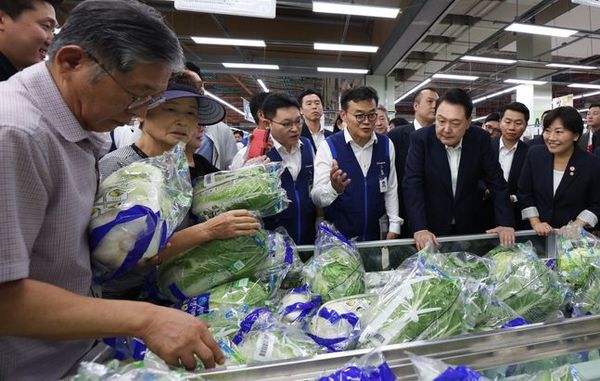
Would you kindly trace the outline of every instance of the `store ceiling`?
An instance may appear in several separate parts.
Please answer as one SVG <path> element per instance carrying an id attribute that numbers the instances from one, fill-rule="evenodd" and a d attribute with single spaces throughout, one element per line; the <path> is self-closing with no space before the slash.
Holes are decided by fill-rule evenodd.
<path id="1" fill-rule="evenodd" d="M 436 73 L 474 75 L 480 78 L 473 82 L 461 82 L 434 79 L 430 84 L 438 88 L 459 87 L 467 88 L 474 99 L 515 86 L 502 82 L 507 78 L 513 78 L 526 72 L 534 79 L 553 81 L 553 95 L 587 93 L 591 91 L 565 87 L 570 82 L 594 82 L 600 79 L 599 70 L 550 69 L 544 66 L 546 62 L 600 65 L 600 42 L 597 37 L 600 30 L 600 8 L 573 5 L 570 0 L 403 0 L 353 1 L 357 4 L 397 7 L 401 9 L 400 15 L 393 19 L 313 13 L 310 0 L 277 1 L 276 19 L 268 19 L 176 11 L 171 0 L 144 0 L 160 10 L 178 34 L 188 59 L 202 68 L 208 89 L 241 109 L 243 97 L 247 99 L 261 90 L 256 79 L 262 79 L 271 91 L 285 91 L 296 94 L 306 87 L 323 88 L 324 78 L 349 78 L 353 75 L 316 72 L 318 66 L 370 69 L 370 74 L 394 76 L 395 92 L 397 98 Z M 524 55 L 516 52 L 516 35 L 503 29 L 513 21 L 577 29 L 581 32 L 570 38 L 552 38 L 552 47 L 511 65 L 468 63 L 459 60 L 463 54 L 514 59 Z M 255 39 L 265 40 L 267 47 L 257 48 L 199 45 L 190 40 L 192 36 Z M 321 42 L 379 46 L 377 53 L 357 53 L 317 51 L 313 49 L 313 42 Z M 222 62 L 273 64 L 281 66 L 279 71 L 226 69 Z M 494 110 L 511 98 L 510 93 L 477 103 L 478 116 Z M 80 1 L 65 0 L 61 7 L 63 16 Z M 409 109 L 408 97 L 397 105 L 398 110 Z M 578 99 L 576 106 L 592 101 L 594 96 Z M 230 122 L 239 123 L 243 118 L 229 114 Z"/>

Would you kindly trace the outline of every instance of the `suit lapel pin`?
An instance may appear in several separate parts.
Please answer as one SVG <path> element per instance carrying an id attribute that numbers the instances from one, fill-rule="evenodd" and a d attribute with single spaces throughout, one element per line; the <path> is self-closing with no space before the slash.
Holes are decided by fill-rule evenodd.
<path id="1" fill-rule="evenodd" d="M 574 176 L 575 167 L 573 166 L 572 165 L 569 169 L 570 171 L 569 175 L 572 176 Z"/>

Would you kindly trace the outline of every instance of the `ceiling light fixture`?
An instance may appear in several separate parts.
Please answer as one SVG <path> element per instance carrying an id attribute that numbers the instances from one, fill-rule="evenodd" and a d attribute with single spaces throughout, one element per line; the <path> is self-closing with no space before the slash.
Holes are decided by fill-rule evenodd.
<path id="1" fill-rule="evenodd" d="M 317 70 L 319 72 L 328 72 L 337 73 L 358 74 L 368 74 L 369 70 L 370 69 L 354 69 L 346 68 L 324 67 L 318 67 Z"/>
<path id="2" fill-rule="evenodd" d="M 263 91 L 268 93 L 269 92 L 270 92 L 266 85 L 265 84 L 262 79 L 257 79 L 257 81 L 263 90 Z"/>
<path id="3" fill-rule="evenodd" d="M 563 64 L 554 63 L 545 65 L 546 67 L 557 68 L 568 68 L 585 70 L 589 70 L 598 69 L 598 67 L 591 66 L 581 65 Z"/>
<path id="4" fill-rule="evenodd" d="M 542 35 L 557 37 L 568 37 L 579 32 L 576 30 L 568 29 L 552 27 L 542 26 L 530 24 L 517 23 L 513 23 L 504 29 L 507 31 L 511 31 L 514 32 L 531 34 Z"/>
<path id="5" fill-rule="evenodd" d="M 487 117 L 487 115 L 486 115 L 472 119 L 473 122 L 486 119 Z"/>
<path id="6" fill-rule="evenodd" d="M 224 100 L 217 96 L 209 92 L 209 91 L 206 90 L 204 91 L 205 95 L 206 95 L 216 100 L 229 108 L 245 117 L 246 116 L 243 112 Z"/>
<path id="7" fill-rule="evenodd" d="M 401 96 L 394 101 L 394 105 L 395 104 L 401 101 L 407 97 L 411 94 L 415 92 L 419 89 L 425 86 L 432 81 L 428 78 L 416 86 L 414 87 L 406 93 Z"/>
<path id="8" fill-rule="evenodd" d="M 400 8 L 382 7 L 358 5 L 353 5 L 345 3 L 336 3 L 317 1 L 313 1 L 313 12 L 322 13 L 327 13 L 347 15 L 363 16 L 370 17 L 389 18 L 393 19 L 397 17 L 400 11 Z"/>
<path id="9" fill-rule="evenodd" d="M 266 44 L 264 40 L 241 39 L 223 38 L 201 37 L 196 37 L 194 36 L 190 38 L 197 44 L 216 45 L 238 46 L 257 47 L 266 47 Z"/>
<path id="10" fill-rule="evenodd" d="M 569 84 L 568 87 L 573 88 L 596 89 L 600 89 L 600 85 L 596 84 L 588 84 L 576 83 L 572 83 L 574 84 Z"/>
<path id="11" fill-rule="evenodd" d="M 518 61 L 511 59 L 502 59 L 498 58 L 486 57 L 472 56 L 466 55 L 460 58 L 462 61 L 475 62 L 489 63 L 504 64 L 508 65 L 516 63 Z"/>
<path id="12" fill-rule="evenodd" d="M 530 80 L 518 79 L 506 79 L 504 82 L 506 83 L 524 85 L 543 85 L 547 83 L 547 81 Z"/>
<path id="13" fill-rule="evenodd" d="M 223 63 L 223 66 L 227 68 L 249 69 L 275 70 L 279 70 L 279 66 L 277 65 L 256 64 L 236 63 Z"/>
<path id="14" fill-rule="evenodd" d="M 473 99 L 472 103 L 475 104 L 479 103 L 483 101 L 497 96 L 516 91 L 519 86 L 515 86 L 487 95 L 479 98 Z"/>
<path id="15" fill-rule="evenodd" d="M 595 92 L 591 92 L 578 95 L 574 96 L 573 97 L 574 100 L 583 98 L 598 95 L 600 95 L 600 91 L 593 91 Z"/>
<path id="16" fill-rule="evenodd" d="M 362 45 L 334 44 L 330 43 L 314 43 L 314 49 L 317 50 L 338 51 L 359 52 L 372 53 L 376 53 L 379 48 L 378 46 Z"/>
<path id="17" fill-rule="evenodd" d="M 445 79 L 449 80 L 466 81 L 473 81 L 478 79 L 480 77 L 474 76 L 461 75 L 445 74 L 435 74 L 431 77 L 434 79 Z"/>

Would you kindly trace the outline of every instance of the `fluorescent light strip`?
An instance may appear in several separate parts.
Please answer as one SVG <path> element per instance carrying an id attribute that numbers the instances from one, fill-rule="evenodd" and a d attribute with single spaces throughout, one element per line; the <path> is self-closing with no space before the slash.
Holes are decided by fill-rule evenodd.
<path id="1" fill-rule="evenodd" d="M 319 72 L 327 72 L 338 73 L 359 74 L 368 74 L 369 70 L 370 69 L 352 69 L 346 68 L 324 67 L 318 67 L 317 70 Z"/>
<path id="2" fill-rule="evenodd" d="M 554 64 L 549 64 L 545 65 L 546 67 L 559 68 L 568 68 L 586 70 L 591 70 L 598 69 L 598 67 L 581 65 L 562 64 L 552 63 Z"/>
<path id="3" fill-rule="evenodd" d="M 243 112 L 224 100 L 206 90 L 204 91 L 205 95 L 206 95 L 216 100 L 234 111 L 245 117 L 246 116 Z"/>
<path id="4" fill-rule="evenodd" d="M 268 93 L 269 92 L 270 92 L 266 85 L 265 84 L 262 79 L 257 79 L 257 81 L 263 90 L 263 91 Z"/>
<path id="5" fill-rule="evenodd" d="M 483 120 L 488 117 L 486 116 L 488 115 L 484 115 L 484 116 L 479 117 L 472 120 L 472 121 L 476 122 L 475 121 Z"/>
<path id="6" fill-rule="evenodd" d="M 580 111 L 580 113 L 589 111 L 589 108 L 586 108 L 577 110 L 579 113 Z"/>
<path id="7" fill-rule="evenodd" d="M 485 100 L 501 95 L 511 92 L 516 91 L 519 86 L 515 86 L 510 88 L 493 93 L 483 97 L 477 98 L 472 101 L 473 104 L 479 103 Z"/>
<path id="8" fill-rule="evenodd" d="M 507 31 L 522 33 L 560 37 L 568 37 L 579 32 L 576 30 L 551 27 L 530 24 L 514 23 L 505 28 L 506 32 Z"/>
<path id="9" fill-rule="evenodd" d="M 516 79 L 507 79 L 503 82 L 512 84 L 529 85 L 543 85 L 547 83 L 547 81 L 528 80 Z"/>
<path id="10" fill-rule="evenodd" d="M 223 63 L 223 66 L 227 68 L 251 69 L 273 70 L 279 70 L 279 66 L 277 65 L 256 64 L 236 63 Z"/>
<path id="11" fill-rule="evenodd" d="M 474 76 L 461 75 L 445 74 L 435 74 L 431 77 L 434 79 L 446 79 L 450 80 L 467 81 L 473 81 L 478 79 L 480 77 Z"/>
<path id="12" fill-rule="evenodd" d="M 600 91 L 594 91 L 596 92 L 591 92 L 578 95 L 574 96 L 573 97 L 574 100 L 583 98 L 598 95 L 600 95 Z"/>
<path id="13" fill-rule="evenodd" d="M 264 40 L 239 39 L 223 38 L 200 37 L 190 37 L 196 44 L 215 45 L 239 46 L 258 47 L 266 47 L 266 44 Z"/>
<path id="14" fill-rule="evenodd" d="M 489 63 L 504 64 L 508 65 L 513 64 L 517 62 L 516 60 L 508 59 L 504 59 L 488 57 L 484 57 L 472 56 L 467 55 L 460 58 L 462 61 L 475 62 Z"/>
<path id="15" fill-rule="evenodd" d="M 425 86 L 432 81 L 430 80 L 432 79 L 428 78 L 416 86 L 400 97 L 395 100 L 394 103 L 395 104 L 401 101 L 410 95 L 415 92 L 419 89 Z"/>
<path id="16" fill-rule="evenodd" d="M 594 84 L 586 84 L 575 83 L 568 85 L 568 87 L 572 88 L 576 88 L 593 89 L 600 89 L 600 85 Z"/>
<path id="17" fill-rule="evenodd" d="M 362 45 L 337 44 L 327 43 L 314 43 L 314 49 L 317 50 L 338 51 L 359 52 L 372 53 L 376 53 L 379 48 L 378 46 Z"/>
<path id="18" fill-rule="evenodd" d="M 363 16 L 370 17 L 389 18 L 393 19 L 397 17 L 400 11 L 400 8 L 353 5 L 345 3 L 336 3 L 317 1 L 313 1 L 313 12 L 322 13 L 327 13 L 347 15 Z"/>

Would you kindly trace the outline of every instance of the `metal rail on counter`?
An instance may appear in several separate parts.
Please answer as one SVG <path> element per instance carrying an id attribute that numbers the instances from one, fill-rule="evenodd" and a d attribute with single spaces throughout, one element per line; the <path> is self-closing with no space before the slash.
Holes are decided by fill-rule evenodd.
<path id="1" fill-rule="evenodd" d="M 580 318 L 563 320 L 555 322 L 535 324 L 517 328 L 454 337 L 431 341 L 421 341 L 379 347 L 389 365 L 400 380 L 417 380 L 416 376 L 406 352 L 438 358 L 451 364 L 463 364 L 480 370 L 537 360 L 582 351 L 600 348 L 600 315 Z M 220 370 L 207 371 L 199 374 L 207 379 L 216 380 L 313 380 L 327 372 L 332 372 L 343 367 L 353 358 L 366 354 L 371 350 L 365 349 L 336 353 L 318 355 L 314 357 Z"/>

